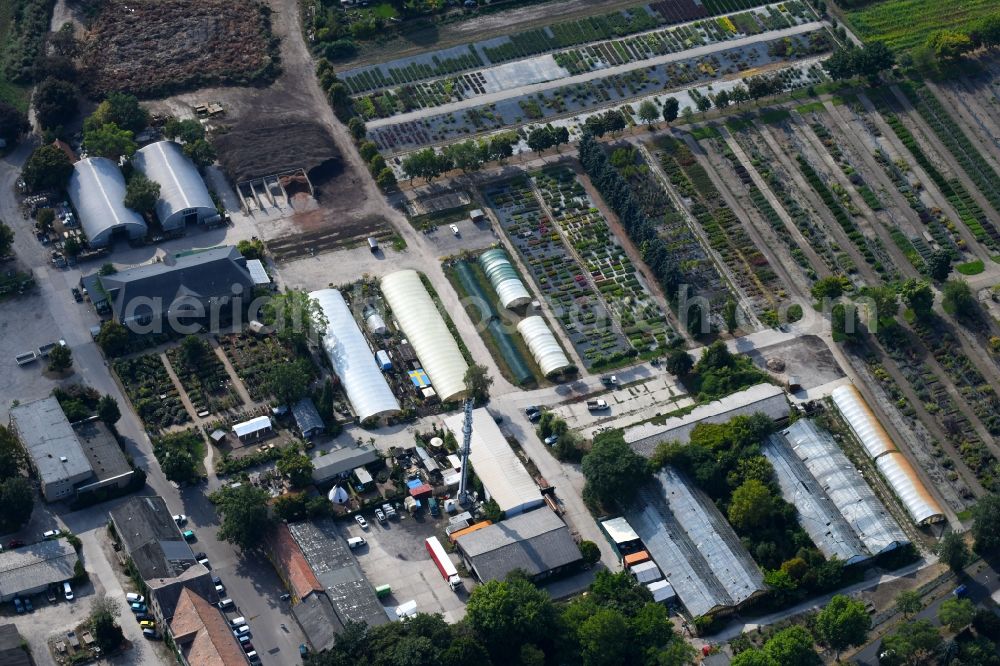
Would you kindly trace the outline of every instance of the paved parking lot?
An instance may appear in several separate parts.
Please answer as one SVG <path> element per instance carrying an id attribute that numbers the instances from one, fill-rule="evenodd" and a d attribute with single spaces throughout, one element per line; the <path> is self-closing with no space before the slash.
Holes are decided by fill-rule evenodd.
<path id="1" fill-rule="evenodd" d="M 472 579 L 463 578 L 464 587 L 453 592 L 440 574 L 435 564 L 425 549 L 424 540 L 431 536 L 438 536 L 443 545 L 448 544 L 443 534 L 447 519 L 443 516 L 437 519 L 426 516 L 415 518 L 403 514 L 396 520 L 381 524 L 371 515 L 365 515 L 370 525 L 366 531 L 353 522 L 341 522 L 339 527 L 344 538 L 362 536 L 368 544 L 354 551 L 360 565 L 373 586 L 391 585 L 392 595 L 382 601 L 385 606 L 400 605 L 411 600 L 415 601 L 419 612 L 442 614 L 447 622 L 453 623 L 464 617 L 466 601 L 473 585 Z M 452 562 L 459 563 L 458 555 L 452 555 Z"/>
<path id="2" fill-rule="evenodd" d="M 595 411 L 589 410 L 585 400 L 556 407 L 551 410 L 565 420 L 569 427 L 587 438 L 592 438 L 596 431 L 606 428 L 622 428 L 651 418 L 658 415 L 665 414 L 693 405 L 694 401 L 686 393 L 673 376 L 664 371 L 659 371 L 650 379 L 629 385 L 600 395 L 610 406 L 609 410 Z"/>

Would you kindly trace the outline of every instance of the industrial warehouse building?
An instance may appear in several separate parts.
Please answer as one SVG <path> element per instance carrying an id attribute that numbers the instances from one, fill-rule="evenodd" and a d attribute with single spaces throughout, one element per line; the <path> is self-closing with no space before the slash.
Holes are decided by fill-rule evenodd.
<path id="1" fill-rule="evenodd" d="M 515 570 L 522 570 L 535 582 L 576 566 L 582 561 L 582 555 L 566 524 L 547 506 L 536 509 L 479 529 L 469 531 L 457 537 L 456 544 L 469 570 L 482 582 L 494 580 L 504 580 L 509 573 Z"/>
<path id="2" fill-rule="evenodd" d="M 688 443 L 692 431 L 700 423 L 724 423 L 737 416 L 763 413 L 773 420 L 785 418 L 790 414 L 790 407 L 782 388 L 769 384 L 759 384 L 714 401 L 697 407 L 686 415 L 668 418 L 662 424 L 646 423 L 625 430 L 624 439 L 636 453 L 648 458 L 652 456 L 660 443 L 674 441 L 684 444 Z"/>
<path id="3" fill-rule="evenodd" d="M 914 521 L 919 525 L 942 521 L 945 517 L 940 505 L 929 492 L 913 467 L 900 451 L 857 390 L 852 384 L 835 388 L 831 395 L 833 402 L 855 435 Z"/>
<path id="4" fill-rule="evenodd" d="M 853 564 L 908 543 L 907 537 L 828 433 L 820 429 L 810 420 L 802 419 L 770 437 L 762 444 L 762 451 L 772 464 L 784 498 L 797 508 L 800 523 L 815 544 L 828 559 L 835 557 L 847 564 Z"/>
<path id="5" fill-rule="evenodd" d="M 531 301 L 531 297 L 514 267 L 503 249 L 498 248 L 489 250 L 480 255 L 479 262 L 489 281 L 499 298 L 499 302 L 501 306 L 508 309 L 520 307 L 526 305 Z"/>
<path id="6" fill-rule="evenodd" d="M 35 470 L 43 497 L 49 502 L 74 499 L 80 493 L 90 492 L 107 487 L 125 487 L 132 479 L 134 473 L 113 435 L 100 422 L 80 424 L 78 431 L 70 424 L 57 399 L 50 397 L 16 406 L 10 410 L 10 424 L 26 452 L 31 466 Z"/>
<path id="7" fill-rule="evenodd" d="M 470 462 L 488 497 L 496 501 L 502 511 L 511 517 L 541 505 L 544 501 L 539 488 L 507 441 L 491 415 L 484 407 L 473 410 Z M 464 414 L 459 413 L 445 419 L 445 423 L 459 442 L 463 441 Z"/>
<path id="8" fill-rule="evenodd" d="M 422 282 L 419 274 L 413 270 L 401 270 L 385 276 L 380 284 L 383 295 L 400 327 L 419 359 L 437 395 L 445 402 L 464 398 L 467 392 L 464 379 L 468 365 L 436 305 Z"/>
<path id="9" fill-rule="evenodd" d="M 517 329 L 527 344 L 528 348 L 542 372 L 547 377 L 560 373 L 573 367 L 571 363 L 543 317 L 535 315 L 522 320 L 517 324 Z"/>
<path id="10" fill-rule="evenodd" d="M 322 341 L 323 348 L 358 418 L 362 421 L 372 418 L 383 418 L 400 413 L 400 405 L 392 392 L 342 294 L 336 289 L 324 289 L 309 293 L 309 297 L 316 300 L 328 323 Z"/>
<path id="11" fill-rule="evenodd" d="M 67 189 L 71 201 L 91 247 L 99 248 L 108 246 L 115 235 L 124 234 L 131 240 L 144 238 L 148 231 L 146 223 L 138 213 L 125 206 L 126 183 L 124 177 L 116 164 L 110 160 L 102 157 L 93 157 L 80 160 L 74 164 L 73 170 Z"/>
<path id="12" fill-rule="evenodd" d="M 34 544 L 0 553 L 0 602 L 7 602 L 18 596 L 29 596 L 46 591 L 49 585 L 63 582 L 73 578 L 78 556 L 73 546 L 63 539 L 41 541 Z"/>
<path id="13" fill-rule="evenodd" d="M 219 320 L 224 321 L 231 317 L 234 310 L 238 311 L 252 298 L 253 282 L 246 267 L 246 260 L 234 246 L 224 246 L 206 250 L 168 256 L 159 261 L 108 275 L 92 274 L 81 279 L 81 285 L 86 288 L 98 313 L 111 313 L 115 321 L 125 324 L 129 322 L 148 322 L 175 317 L 185 321 L 210 317 L 214 311 Z"/>
<path id="14" fill-rule="evenodd" d="M 312 459 L 313 464 L 312 479 L 317 484 L 321 484 L 347 477 L 355 470 L 378 461 L 379 457 L 377 451 L 369 445 L 343 447 L 338 449 L 332 449 L 326 453 Z"/>
<path id="15" fill-rule="evenodd" d="M 727 609 L 737 608 L 765 591 L 763 575 L 741 543 L 738 537 L 709 497 L 691 484 L 675 469 L 667 467 L 657 473 L 652 481 L 640 488 L 637 500 L 626 517 L 670 585 L 690 614 L 695 617 Z"/>
<path id="16" fill-rule="evenodd" d="M 180 145 L 173 141 L 165 140 L 150 144 L 138 150 L 132 158 L 133 164 L 150 180 L 160 184 L 160 194 L 155 207 L 157 217 L 164 231 L 172 231 L 182 229 L 187 225 L 204 223 L 220 217 L 208 190 L 196 166 L 184 153 Z"/>

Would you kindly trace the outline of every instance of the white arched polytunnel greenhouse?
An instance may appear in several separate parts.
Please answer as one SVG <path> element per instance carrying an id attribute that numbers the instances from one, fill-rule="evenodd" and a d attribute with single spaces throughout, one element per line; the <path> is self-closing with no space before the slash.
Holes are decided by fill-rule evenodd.
<path id="1" fill-rule="evenodd" d="M 530 302 L 531 297 L 503 249 L 497 248 L 482 253 L 479 258 L 479 262 L 491 284 L 498 295 L 501 306 L 508 309 L 523 306 Z"/>
<path id="2" fill-rule="evenodd" d="M 920 525 L 944 520 L 943 510 L 920 479 L 914 469 L 898 449 L 856 388 L 852 384 L 835 388 L 831 395 L 832 400 L 852 430 L 915 522 Z"/>
<path id="3" fill-rule="evenodd" d="M 527 345 L 543 374 L 547 376 L 566 369 L 572 365 L 542 316 L 529 316 L 518 323 L 517 328 Z"/>
<path id="4" fill-rule="evenodd" d="M 68 193 L 90 245 L 96 248 L 108 246 L 116 233 L 125 232 L 130 240 L 141 239 L 147 234 L 147 226 L 141 215 L 124 205 L 126 189 L 125 178 L 114 161 L 101 157 L 84 158 L 75 163 L 67 189 Z"/>
<path id="5" fill-rule="evenodd" d="M 395 320 L 413 348 L 435 391 L 443 402 L 463 398 L 467 392 L 464 377 L 468 369 L 468 365 L 435 304 L 416 271 L 409 269 L 388 274 L 380 282 L 382 292 Z"/>
<path id="6" fill-rule="evenodd" d="M 324 350 L 344 388 L 346 394 L 356 414 L 362 421 L 374 417 L 384 417 L 394 415 L 400 411 L 400 407 L 375 360 L 373 354 L 341 293 L 333 289 L 324 289 L 312 292 L 308 295 L 317 301 L 328 323 L 322 342 Z"/>

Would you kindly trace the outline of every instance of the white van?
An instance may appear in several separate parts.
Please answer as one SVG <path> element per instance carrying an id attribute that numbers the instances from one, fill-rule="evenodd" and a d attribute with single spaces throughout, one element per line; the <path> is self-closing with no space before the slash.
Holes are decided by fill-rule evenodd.
<path id="1" fill-rule="evenodd" d="M 144 596 L 136 593 L 127 593 L 126 596 L 127 601 L 129 604 L 134 603 L 144 603 Z"/>
<path id="2" fill-rule="evenodd" d="M 64 596 L 66 600 L 73 600 L 74 594 L 70 584 L 68 581 L 63 583 L 63 588 Z"/>
<path id="3" fill-rule="evenodd" d="M 245 617 L 241 616 L 230 621 L 231 627 L 239 627 L 247 624 Z"/>
<path id="4" fill-rule="evenodd" d="M 255 662 L 259 661 L 259 657 L 256 651 L 251 651 L 246 654 L 247 659 L 251 662 Z"/>
<path id="5" fill-rule="evenodd" d="M 367 543 L 365 539 L 361 537 L 352 537 L 347 540 L 350 549 L 356 549 L 365 546 Z"/>
<path id="6" fill-rule="evenodd" d="M 219 608 L 224 610 L 226 609 L 233 608 L 235 605 L 231 598 L 223 598 L 219 603 Z"/>

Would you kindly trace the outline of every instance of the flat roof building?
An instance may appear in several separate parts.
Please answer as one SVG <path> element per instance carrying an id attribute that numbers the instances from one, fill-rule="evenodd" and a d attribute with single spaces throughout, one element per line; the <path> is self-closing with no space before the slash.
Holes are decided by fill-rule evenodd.
<path id="1" fill-rule="evenodd" d="M 43 399 L 19 405 L 10 409 L 10 424 L 28 455 L 29 461 L 37 475 L 42 495 L 50 502 L 73 498 L 77 485 L 93 478 L 93 470 L 77 436 L 65 415 L 58 401 L 53 395 Z"/>
<path id="2" fill-rule="evenodd" d="M 790 406 L 781 387 L 765 383 L 756 385 L 709 403 L 696 407 L 686 415 L 668 418 L 663 424 L 645 423 L 625 430 L 624 439 L 635 452 L 647 458 L 652 457 L 658 445 L 665 442 L 676 441 L 682 444 L 688 443 L 691 433 L 699 423 L 724 423 L 737 416 L 763 413 L 774 421 L 789 416 Z"/>
<path id="3" fill-rule="evenodd" d="M 259 416 L 244 422 L 236 424 L 232 427 L 232 431 L 240 442 L 246 443 L 258 440 L 269 436 L 273 434 L 273 426 L 269 416 Z"/>
<path id="4" fill-rule="evenodd" d="M 470 461 L 475 472 L 482 483 L 488 497 L 496 501 L 502 511 L 511 517 L 541 505 L 544 501 L 539 488 L 507 441 L 491 415 L 484 407 L 472 411 L 472 437 Z M 444 419 L 445 424 L 459 441 L 463 441 L 464 414 L 460 413 Z"/>
<path id="5" fill-rule="evenodd" d="M 314 469 L 312 473 L 313 481 L 319 485 L 339 478 L 347 478 L 356 468 L 376 462 L 379 458 L 375 449 L 369 446 L 358 446 L 332 449 L 328 452 L 312 459 Z"/>
<path id="6" fill-rule="evenodd" d="M 457 547 L 468 567 L 480 581 L 503 580 L 513 570 L 522 570 L 533 580 L 540 580 L 579 564 L 582 560 L 581 552 L 564 522 L 547 507 L 543 507 L 461 535 L 456 540 Z"/>
<path id="7" fill-rule="evenodd" d="M 618 517 L 601 521 L 600 526 L 605 533 L 619 555 L 622 556 L 642 549 L 642 543 L 639 536 L 624 517 Z"/>
<path id="8" fill-rule="evenodd" d="M 91 421 L 75 425 L 74 430 L 93 473 L 92 480 L 78 486 L 77 493 L 93 492 L 101 488 L 114 487 L 124 487 L 133 480 L 134 472 L 116 439 L 107 426 L 102 421 Z"/>
<path id="9" fill-rule="evenodd" d="M 16 596 L 30 596 L 44 591 L 52 584 L 61 583 L 72 578 L 74 574 L 74 568 L 79 558 L 73 547 L 63 538 L 43 541 L 19 548 L 0 552 L 0 601 L 5 602 L 12 600 Z"/>
<path id="10" fill-rule="evenodd" d="M 248 259 L 246 265 L 254 285 L 265 287 L 271 285 L 271 280 L 261 260 L 257 259 Z"/>
<path id="11" fill-rule="evenodd" d="M 740 606 L 765 591 L 763 575 L 741 543 L 738 537 L 711 500 L 697 488 L 687 482 L 677 470 L 667 467 L 657 473 L 651 481 L 639 489 L 637 498 L 627 515 L 628 520 L 642 540 L 650 554 L 690 614 L 695 617 Z"/>
<path id="12" fill-rule="evenodd" d="M 125 179 L 117 165 L 110 160 L 102 157 L 90 157 L 75 162 L 67 188 L 67 192 L 91 247 L 98 248 L 108 246 L 115 234 L 124 233 L 131 240 L 144 238 L 147 233 L 147 225 L 140 214 L 124 205 L 126 189 Z"/>
<path id="13" fill-rule="evenodd" d="M 160 184 L 160 192 L 155 208 L 157 217 L 164 231 L 182 230 L 186 225 L 205 223 L 209 219 L 219 216 L 215 204 L 196 166 L 183 152 L 181 145 L 171 140 L 164 140 L 149 144 L 138 150 L 132 158 L 133 164 L 150 180 Z"/>

